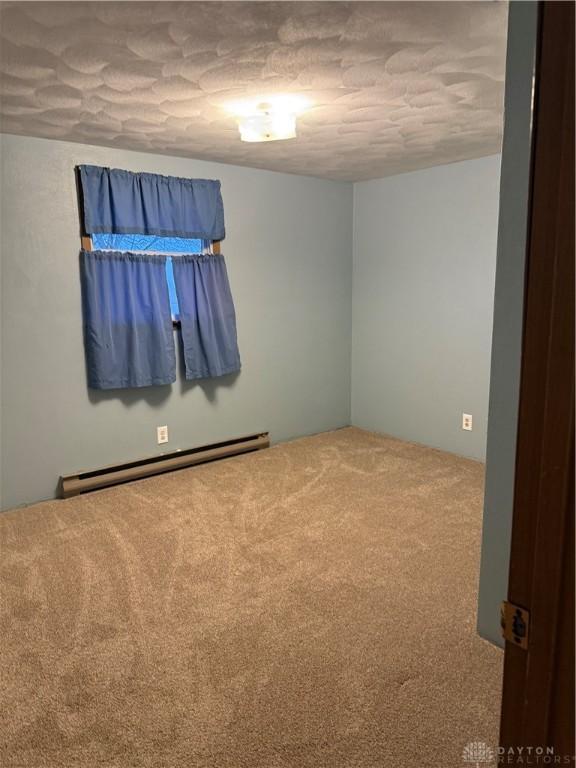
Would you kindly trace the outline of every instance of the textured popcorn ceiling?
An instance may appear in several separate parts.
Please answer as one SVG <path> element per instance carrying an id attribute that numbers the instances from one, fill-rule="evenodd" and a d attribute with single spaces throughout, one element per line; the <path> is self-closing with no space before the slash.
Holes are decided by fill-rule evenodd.
<path id="1" fill-rule="evenodd" d="M 498 152 L 501 140 L 507 6 L 502 2 L 19 2 L 2 4 L 0 28 L 1 127 L 4 132 L 179 155 L 335 179 L 356 180 L 373 178 Z M 288 93 L 306 96 L 314 105 L 298 119 L 298 139 L 264 144 L 241 144 L 234 118 L 225 110 L 230 101 Z"/>

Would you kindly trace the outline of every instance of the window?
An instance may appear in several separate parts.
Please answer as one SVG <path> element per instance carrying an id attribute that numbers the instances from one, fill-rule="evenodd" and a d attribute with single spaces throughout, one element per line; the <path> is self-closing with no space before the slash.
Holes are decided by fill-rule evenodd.
<path id="1" fill-rule="evenodd" d="M 210 242 L 199 239 L 172 237 L 166 237 L 154 235 L 133 234 L 93 233 L 92 238 L 92 245 L 95 250 L 142 251 L 166 254 L 189 253 L 201 253 L 208 248 Z"/>
<path id="2" fill-rule="evenodd" d="M 224 258 L 220 251 L 220 241 L 225 237 L 224 212 L 220 181 L 212 179 L 192 179 L 81 164 L 77 169 L 82 217 L 80 267 L 85 355 L 88 387 L 95 389 L 115 389 L 168 385 L 176 380 L 176 349 L 170 319 L 179 317 L 180 336 L 178 343 L 182 355 L 187 380 L 213 378 L 239 372 L 241 367 L 237 341 L 235 311 Z"/>
<path id="3" fill-rule="evenodd" d="M 207 240 L 175 237 L 166 237 L 154 235 L 131 234 L 95 233 L 92 236 L 92 247 L 96 250 L 103 250 L 127 252 L 143 252 L 156 253 L 168 256 L 166 263 L 166 275 L 168 286 L 172 319 L 175 324 L 180 322 L 180 311 L 174 277 L 172 258 L 169 254 L 188 254 L 209 252 L 211 243 Z"/>
<path id="4" fill-rule="evenodd" d="M 180 320 L 180 311 L 177 294 L 174 277 L 172 258 L 168 257 L 166 261 L 166 272 L 169 294 L 172 319 L 174 323 L 178 323 Z"/>

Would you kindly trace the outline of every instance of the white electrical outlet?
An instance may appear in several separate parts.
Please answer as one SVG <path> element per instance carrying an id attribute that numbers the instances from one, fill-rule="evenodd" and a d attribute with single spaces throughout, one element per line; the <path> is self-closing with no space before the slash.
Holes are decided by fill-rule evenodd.
<path id="1" fill-rule="evenodd" d="M 168 443 L 169 439 L 168 434 L 168 426 L 166 425 L 157 427 L 157 443 L 159 444 Z"/>
<path id="2" fill-rule="evenodd" d="M 473 427 L 473 418 L 471 414 L 462 413 L 462 428 L 463 430 L 472 431 Z"/>

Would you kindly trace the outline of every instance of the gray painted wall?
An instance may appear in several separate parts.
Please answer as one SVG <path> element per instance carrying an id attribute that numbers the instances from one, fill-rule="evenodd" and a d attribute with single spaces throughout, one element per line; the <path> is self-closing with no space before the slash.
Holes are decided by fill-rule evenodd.
<path id="1" fill-rule="evenodd" d="M 350 421 L 350 385 L 352 185 L 199 161 L 39 139 L 3 135 L 1 192 L 2 226 L 2 380 L 3 508 L 54 496 L 58 475 L 266 429 L 276 441 L 347 425 Z M 74 166 L 83 162 L 165 174 L 219 178 L 222 182 L 228 236 L 223 246 L 236 305 L 243 370 L 238 377 L 193 384 L 180 378 L 173 386 L 99 394 L 87 390 L 85 378 L 78 265 L 79 236 Z M 156 446 L 156 426 L 167 424 L 171 433 L 168 446 Z"/>
<path id="2" fill-rule="evenodd" d="M 481 460 L 485 458 L 493 300 L 495 272 L 500 155 L 448 165 L 354 185 L 354 236 L 352 376 L 352 424 Z M 473 414 L 473 432 L 461 430 L 462 412 Z"/>
<path id="3" fill-rule="evenodd" d="M 527 242 L 533 77 L 536 46 L 538 3 L 512 2 L 509 13 L 505 113 L 500 196 L 500 207 L 491 371 L 487 462 L 479 599 L 478 631 L 484 637 L 503 646 L 499 623 L 499 605 L 507 596 L 509 560 L 512 520 L 523 316 L 525 255 Z"/>

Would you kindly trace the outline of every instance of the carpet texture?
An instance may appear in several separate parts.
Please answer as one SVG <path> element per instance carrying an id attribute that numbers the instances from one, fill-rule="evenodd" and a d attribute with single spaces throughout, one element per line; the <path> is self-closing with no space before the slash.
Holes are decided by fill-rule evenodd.
<path id="1" fill-rule="evenodd" d="M 441 452 L 350 428 L 275 446 L 267 451 L 170 474 L 64 501 L 47 502 L 0 515 L 1 577 L 0 670 L 0 764 L 5 768 L 155 767 L 178 768 L 448 768 L 463 766 L 462 750 L 469 741 L 496 742 L 502 655 L 474 634 L 484 466 Z"/>

